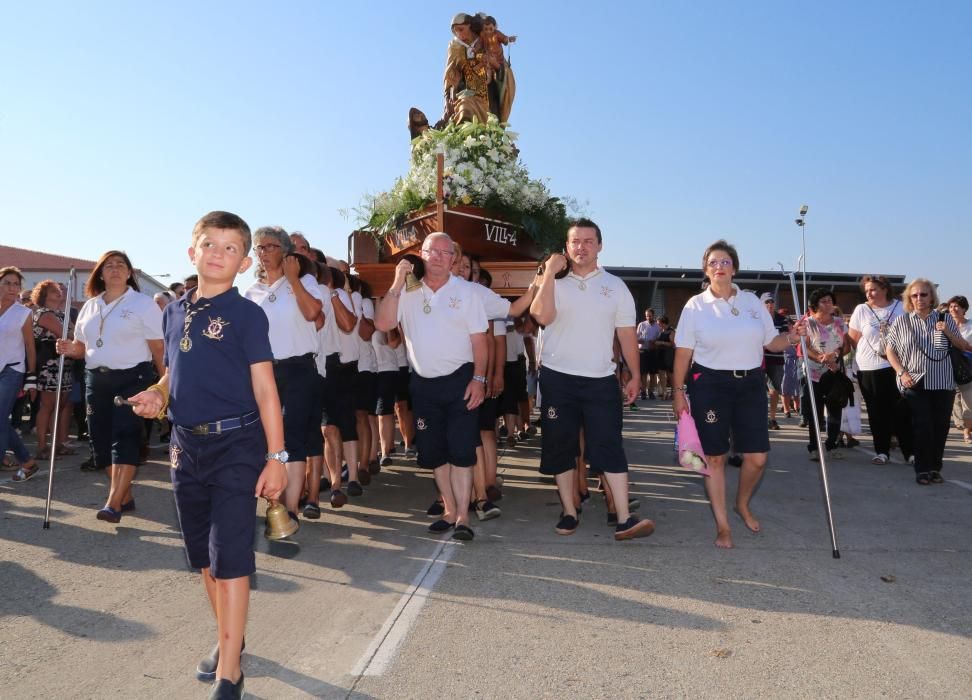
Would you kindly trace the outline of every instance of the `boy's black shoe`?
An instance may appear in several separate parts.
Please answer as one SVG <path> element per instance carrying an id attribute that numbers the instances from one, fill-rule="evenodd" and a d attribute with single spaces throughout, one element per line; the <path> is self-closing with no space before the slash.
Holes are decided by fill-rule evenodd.
<path id="1" fill-rule="evenodd" d="M 244 677 L 241 671 L 240 678 L 236 684 L 227 679 L 220 679 L 214 686 L 209 696 L 209 700 L 239 700 L 243 698 L 244 686 Z"/>
<path id="2" fill-rule="evenodd" d="M 210 655 L 200 661 L 196 670 L 196 676 L 198 680 L 206 682 L 212 682 L 215 678 L 216 671 L 219 659 L 219 647 L 217 642 Z M 241 658 L 242 656 L 242 651 L 245 650 L 245 637 L 244 637 L 241 650 Z"/>

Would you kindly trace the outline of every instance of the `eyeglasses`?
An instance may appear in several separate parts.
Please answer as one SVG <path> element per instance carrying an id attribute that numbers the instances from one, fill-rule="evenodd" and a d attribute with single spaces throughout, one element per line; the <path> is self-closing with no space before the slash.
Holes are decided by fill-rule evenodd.
<path id="1" fill-rule="evenodd" d="M 424 249 L 423 252 L 425 254 L 429 257 L 450 257 L 454 255 L 454 251 L 450 250 L 430 248 L 428 249 Z"/>
<path id="2" fill-rule="evenodd" d="M 717 259 L 713 260 L 709 260 L 707 263 L 707 267 L 715 269 L 719 267 L 726 268 L 731 267 L 733 263 L 731 259 Z"/>
<path id="3" fill-rule="evenodd" d="M 0 285 L 15 288 L 20 288 L 22 285 L 19 280 L 15 280 L 11 281 L 6 281 L 0 282 Z"/>
<path id="4" fill-rule="evenodd" d="M 268 251 L 277 250 L 281 249 L 283 247 L 279 244 L 260 244 L 262 245 L 257 245 L 253 248 L 259 253 L 263 253 Z"/>
<path id="5" fill-rule="evenodd" d="M 910 294 L 910 298 L 924 298 L 930 296 L 930 294 L 926 292 L 915 292 L 917 293 L 912 293 Z"/>

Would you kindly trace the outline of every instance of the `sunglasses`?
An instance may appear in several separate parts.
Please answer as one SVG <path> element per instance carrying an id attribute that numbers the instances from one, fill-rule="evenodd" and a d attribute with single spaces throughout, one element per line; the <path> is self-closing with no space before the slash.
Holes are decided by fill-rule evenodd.
<path id="1" fill-rule="evenodd" d="M 925 292 L 922 292 L 918 293 L 914 293 L 910 294 L 910 298 L 924 298 L 930 296 L 929 293 Z"/>

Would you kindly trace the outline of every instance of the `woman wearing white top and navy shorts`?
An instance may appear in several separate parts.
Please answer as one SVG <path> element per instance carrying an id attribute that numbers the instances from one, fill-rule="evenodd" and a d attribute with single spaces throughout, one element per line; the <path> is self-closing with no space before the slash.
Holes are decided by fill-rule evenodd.
<path id="1" fill-rule="evenodd" d="M 57 341 L 57 352 L 76 359 L 85 358 L 87 419 L 96 468 L 110 468 L 111 484 L 106 505 L 97 514 L 98 519 L 117 524 L 124 513 L 135 508 L 131 487 L 135 473 L 144 426 L 143 419 L 135 415 L 130 407 L 114 405 L 114 396 L 130 397 L 144 390 L 164 373 L 163 354 L 162 311 L 150 296 L 140 293 L 130 260 L 124 252 L 112 250 L 102 255 L 92 271 L 86 286 L 87 300 L 77 316 L 74 341 Z"/>
<path id="2" fill-rule="evenodd" d="M 284 417 L 284 433 L 288 481 L 283 501 L 294 520 L 305 481 L 305 470 L 309 444 L 316 445 L 312 437 L 320 433 L 320 418 L 314 409 L 318 403 L 314 395 L 319 386 L 315 357 L 318 348 L 317 323 L 323 323 L 321 295 L 316 278 L 310 272 L 310 260 L 293 252 L 293 242 L 284 229 L 277 227 L 261 227 L 253 234 L 254 248 L 259 260 L 258 279 L 243 295 L 260 306 L 268 318 L 274 373 Z"/>
<path id="3" fill-rule="evenodd" d="M 679 319 L 673 373 L 673 408 L 677 417 L 687 410 L 686 390 L 691 398 L 691 410 L 711 474 L 704 481 L 717 527 L 716 547 L 733 547 L 726 506 L 724 468 L 732 434 L 736 452 L 744 455 L 735 509 L 752 532 L 760 532 L 760 524 L 749 509 L 750 500 L 763 472 L 769 448 L 765 373 L 761 367 L 764 351 L 779 352 L 798 341 L 798 337 L 778 334 L 768 311 L 755 294 L 740 291 L 731 281 L 740 264 L 735 248 L 722 239 L 708 246 L 703 256 L 703 271 L 710 283 L 708 289 L 687 301 Z M 804 333 L 802 322 L 797 328 Z"/>

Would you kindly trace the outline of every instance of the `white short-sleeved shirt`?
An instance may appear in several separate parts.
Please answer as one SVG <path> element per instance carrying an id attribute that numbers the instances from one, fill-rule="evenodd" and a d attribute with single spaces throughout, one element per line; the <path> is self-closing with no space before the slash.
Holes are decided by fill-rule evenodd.
<path id="1" fill-rule="evenodd" d="M 26 348 L 22 329 L 26 321 L 31 315 L 30 309 L 18 303 L 13 303 L 0 317 L 0 370 L 8 366 L 21 373 L 26 372 L 25 357 Z M 8 417 L 0 417 L 5 421 Z"/>
<path id="2" fill-rule="evenodd" d="M 85 345 L 85 360 L 87 368 L 127 369 L 153 359 L 146 340 L 163 340 L 162 321 L 162 311 L 151 297 L 129 288 L 124 294 L 109 304 L 104 304 L 103 293 L 86 301 L 79 313 L 75 326 L 75 339 Z M 208 322 L 204 310 L 194 322 L 203 323 Z"/>
<path id="3" fill-rule="evenodd" d="M 376 356 L 377 372 L 397 372 L 399 368 L 397 348 L 393 348 L 388 345 L 386 332 L 375 330 L 372 336 L 371 342 Z"/>
<path id="4" fill-rule="evenodd" d="M 504 319 L 508 316 L 511 303 L 488 288 L 478 283 L 467 281 L 454 275 L 453 277 L 463 283 L 471 285 L 479 298 L 482 304 L 488 320 Z"/>
<path id="5" fill-rule="evenodd" d="M 507 350 L 506 357 L 506 362 L 513 362 L 517 361 L 519 357 L 525 355 L 525 348 L 523 336 L 520 332 L 516 331 L 514 326 L 510 325 L 507 329 L 506 340 L 506 346 Z"/>
<path id="6" fill-rule="evenodd" d="M 363 340 L 360 336 L 358 327 L 354 333 L 359 345 L 358 371 L 363 372 L 377 372 L 377 360 L 374 346 L 370 340 Z M 373 301 L 369 298 L 363 298 L 361 302 L 362 313 L 361 318 L 367 319 L 374 323 L 374 306 Z M 358 326 L 360 327 L 361 321 L 359 317 Z"/>
<path id="7" fill-rule="evenodd" d="M 594 378 L 600 378 L 614 374 L 613 345 L 616 328 L 635 327 L 635 304 L 632 295 L 622 280 L 599 267 L 583 278 L 572 273 L 555 282 L 555 297 L 556 315 L 554 321 L 544 328 L 540 364 L 558 372 Z"/>
<path id="8" fill-rule="evenodd" d="M 357 292 L 351 292 L 349 296 L 351 303 L 351 309 L 356 317 L 356 321 L 352 330 L 348 333 L 344 333 L 339 330 L 338 339 L 340 358 L 341 363 L 357 362 L 360 358 L 360 348 L 358 331 L 360 319 L 362 314 L 362 300 L 361 295 Z"/>
<path id="9" fill-rule="evenodd" d="M 866 371 L 876 370 L 886 368 L 891 366 L 887 359 L 879 353 L 883 348 L 881 330 L 882 324 L 885 329 L 885 333 L 889 332 L 891 324 L 904 313 L 903 306 L 899 300 L 894 300 L 887 306 L 883 308 L 874 308 L 864 303 L 858 305 L 852 314 L 849 323 L 849 328 L 861 333 L 861 337 L 857 344 L 856 360 L 860 369 Z"/>
<path id="10" fill-rule="evenodd" d="M 256 281 L 243 295 L 258 304 L 266 314 L 269 322 L 269 336 L 274 359 L 278 360 L 317 352 L 318 346 L 316 324 L 312 321 L 307 321 L 298 306 L 294 290 L 286 277 L 282 277 L 271 285 Z M 312 275 L 305 275 L 298 280 L 310 295 L 323 301 L 318 283 Z"/>
<path id="11" fill-rule="evenodd" d="M 474 360 L 470 335 L 487 332 L 487 318 L 480 297 L 473 289 L 473 285 L 453 276 L 434 293 L 424 282 L 415 290 L 402 292 L 398 307 L 398 320 L 405 334 L 410 365 L 421 377 L 430 378 L 448 375 L 464 364 Z M 423 311 L 425 304 L 430 308 L 429 314 Z"/>
<path id="12" fill-rule="evenodd" d="M 316 330 L 317 342 L 317 348 L 315 356 L 315 363 L 318 374 L 322 377 L 327 377 L 326 366 L 326 361 L 325 334 L 329 323 L 333 323 L 333 318 L 334 314 L 330 299 L 330 289 L 325 285 L 318 285 L 322 298 L 322 313 L 324 321 L 320 329 Z"/>
<path id="13" fill-rule="evenodd" d="M 321 351 L 325 356 L 340 352 L 341 347 L 340 342 L 341 336 L 350 335 L 345 333 L 337 326 L 337 318 L 332 305 L 331 290 L 323 284 L 321 288 L 324 299 L 324 306 L 328 307 L 325 317 L 325 323 L 320 330 L 321 342 Z M 350 295 L 343 289 L 336 289 L 337 297 L 348 311 L 355 312 Z"/>
<path id="14" fill-rule="evenodd" d="M 676 347 L 692 349 L 694 361 L 705 367 L 722 370 L 747 370 L 760 367 L 763 361 L 764 346 L 769 343 L 779 334 L 767 309 L 754 293 L 743 291 L 733 284 L 734 295 L 728 300 L 715 297 L 710 289 L 692 297 L 686 304 L 679 319 L 676 337 Z M 732 313 L 733 307 L 738 311 L 738 316 Z"/>

